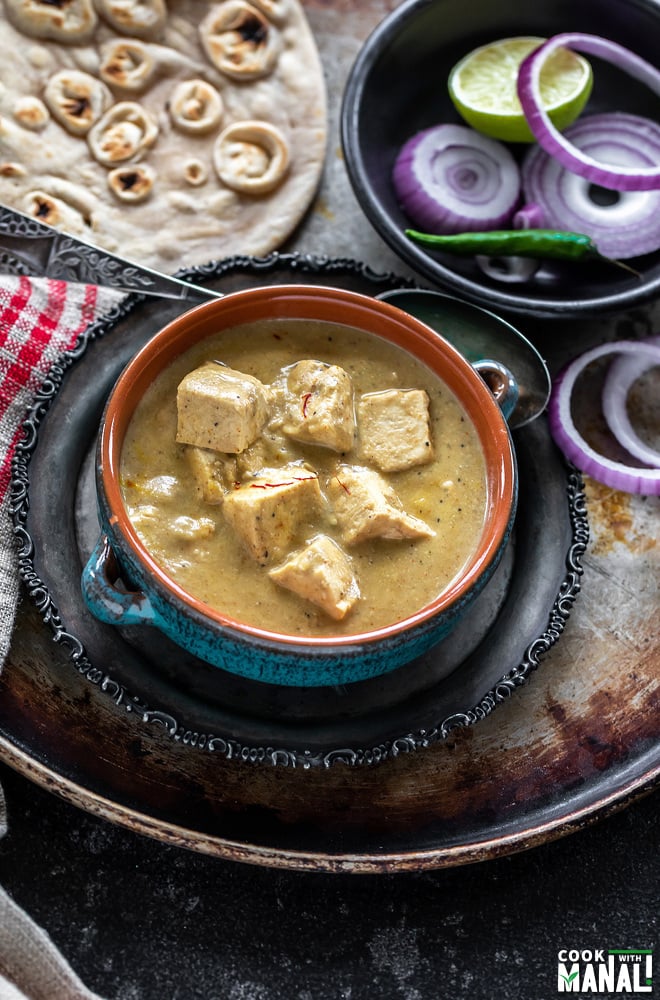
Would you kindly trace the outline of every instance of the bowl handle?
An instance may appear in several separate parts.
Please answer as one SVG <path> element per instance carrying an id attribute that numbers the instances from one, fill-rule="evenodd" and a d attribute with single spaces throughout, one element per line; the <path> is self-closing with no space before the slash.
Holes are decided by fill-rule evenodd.
<path id="1" fill-rule="evenodd" d="M 81 584 L 83 596 L 89 608 L 96 617 L 104 622 L 115 625 L 153 624 L 156 617 L 149 598 L 141 591 L 128 591 L 120 584 L 120 573 L 116 558 L 107 536 L 102 533 L 82 573 Z"/>
<path id="2" fill-rule="evenodd" d="M 500 408 L 505 419 L 508 420 L 516 406 L 519 396 L 519 387 L 517 381 L 511 371 L 500 362 L 488 359 L 472 362 L 472 367 L 477 371 L 487 385 Z"/>

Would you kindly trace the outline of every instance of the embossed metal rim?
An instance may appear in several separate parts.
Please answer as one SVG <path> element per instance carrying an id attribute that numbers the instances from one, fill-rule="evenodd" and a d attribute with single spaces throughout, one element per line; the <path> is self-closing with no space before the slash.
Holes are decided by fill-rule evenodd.
<path id="1" fill-rule="evenodd" d="M 128 317 L 145 296 L 131 294 L 101 319 L 90 325 L 75 345 L 55 363 L 25 416 L 23 440 L 18 444 L 13 460 L 10 507 L 19 549 L 18 560 L 20 577 L 55 641 L 63 646 L 73 665 L 86 680 L 127 712 L 135 713 L 146 726 L 160 726 L 167 737 L 193 750 L 219 754 L 226 759 L 294 768 L 329 767 L 339 762 L 349 766 L 371 765 L 442 742 L 454 729 L 470 727 L 487 716 L 529 678 L 563 633 L 580 588 L 583 555 L 588 542 L 589 532 L 582 478 L 576 469 L 568 469 L 566 493 L 572 540 L 565 555 L 565 573 L 549 613 L 546 629 L 529 643 L 519 662 L 474 704 L 437 722 L 430 728 L 408 732 L 368 747 L 344 747 L 317 752 L 268 746 L 253 746 L 218 734 L 193 732 L 172 715 L 140 700 L 103 669 L 90 661 L 80 640 L 68 631 L 50 592 L 34 567 L 35 546 L 26 526 L 29 507 L 30 461 L 38 441 L 39 427 L 57 394 L 67 370 L 83 356 L 90 342 L 109 333 L 119 321 Z M 329 258 L 310 255 L 274 253 L 262 258 L 238 256 L 177 272 L 177 277 L 200 282 L 243 270 L 253 274 L 268 274 L 283 266 L 300 273 L 349 275 L 390 284 L 394 287 L 415 287 L 415 282 L 389 274 L 381 274 L 349 258 Z"/>
<path id="2" fill-rule="evenodd" d="M 254 844 L 249 845 L 183 827 L 140 813 L 85 788 L 74 781 L 58 775 L 0 736 L 0 750 L 4 752 L 4 760 L 25 777 L 84 811 L 125 828 L 168 844 L 225 860 L 277 869 L 340 874 L 381 874 L 442 869 L 489 860 L 530 849 L 579 831 L 621 810 L 654 790 L 660 777 L 660 768 L 657 764 L 637 779 L 632 778 L 604 798 L 525 829 L 442 849 L 412 850 L 408 852 L 356 853 L 337 855 L 321 852 L 272 849 Z"/>

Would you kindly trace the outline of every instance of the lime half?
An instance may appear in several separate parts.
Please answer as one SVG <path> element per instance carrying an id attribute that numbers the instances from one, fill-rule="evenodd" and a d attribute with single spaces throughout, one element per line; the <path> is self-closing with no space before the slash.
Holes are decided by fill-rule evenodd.
<path id="1" fill-rule="evenodd" d="M 519 66 L 526 56 L 544 42 L 542 37 L 522 36 L 498 40 L 473 50 L 455 65 L 448 78 L 449 94 L 457 110 L 466 122 L 478 131 L 497 139 L 513 142 L 533 142 L 534 138 L 528 126 L 517 95 L 517 79 Z M 582 111 L 591 93 L 593 78 L 590 63 L 580 55 L 561 47 L 549 55 L 540 72 L 540 87 L 543 106 L 556 127 L 562 130 L 572 123 Z"/>

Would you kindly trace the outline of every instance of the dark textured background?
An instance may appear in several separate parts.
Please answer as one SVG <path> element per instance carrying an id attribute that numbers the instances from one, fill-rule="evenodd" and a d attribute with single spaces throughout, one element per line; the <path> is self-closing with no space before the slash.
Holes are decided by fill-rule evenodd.
<path id="1" fill-rule="evenodd" d="M 0 883 L 50 934 L 88 985 L 110 1000 L 476 1000 L 550 1000 L 557 996 L 557 951 L 561 948 L 655 947 L 656 997 L 660 998 L 660 856 L 659 791 L 587 829 L 524 853 L 464 867 L 412 874 L 383 875 L 311 874 L 258 868 L 210 858 L 150 840 L 75 809 L 0 764 L 9 812 L 10 833 L 0 843 Z M 382 271 L 408 272 L 375 234 L 356 204 L 339 150 L 338 111 L 347 72 L 367 34 L 398 0 L 304 0 L 319 45 L 329 90 L 329 151 L 321 197 L 288 249 L 324 254 L 348 253 Z M 563 346 L 588 345 L 581 323 L 562 324 L 559 336 L 527 318 L 519 327 L 553 360 Z M 621 733 L 620 716 L 611 717 L 612 742 L 583 746 L 584 729 L 566 735 L 588 766 L 598 766 Z M 597 641 L 615 651 L 640 649 L 650 678 L 653 668 L 637 634 L 622 641 L 605 628 Z M 510 18 L 514 7 L 485 2 L 465 5 L 473 32 L 477 8 Z M 528 4 L 532 22 L 547 18 L 556 7 L 564 21 L 571 4 Z M 597 678 L 606 692 L 622 688 L 629 673 L 622 669 L 622 679 Z M 646 317 L 637 313 L 625 323 L 638 322 L 637 337 L 653 332 Z M 630 328 L 602 323 L 603 336 L 630 335 Z M 577 621 L 576 636 L 594 644 L 594 629 Z M 541 671 L 534 697 L 541 701 L 545 683 L 553 691 L 550 675 Z M 590 0 L 585 6 L 601 18 L 606 5 Z M 590 606 L 583 594 L 585 612 L 596 608 L 598 590 Z M 579 720 L 584 707 L 579 701 L 572 707 Z M 547 781 L 547 772 L 538 769 L 537 781 Z M 594 323 L 589 336 L 601 333 Z M 563 678 L 556 663 L 553 676 Z"/>
<path id="2" fill-rule="evenodd" d="M 267 869 L 218 860 L 155 842 L 82 812 L 1 765 L 0 773 L 9 811 L 9 834 L 0 844 L 0 883 L 50 934 L 88 985 L 110 1000 L 439 1000 L 468 997 L 472 1000 L 549 1000 L 557 995 L 557 951 L 561 948 L 655 947 L 655 974 L 659 983 L 660 836 L 658 791 L 580 832 L 523 853 L 469 866 L 412 874 L 383 875 L 311 874 Z M 660 996 L 658 984 L 648 996 Z"/>

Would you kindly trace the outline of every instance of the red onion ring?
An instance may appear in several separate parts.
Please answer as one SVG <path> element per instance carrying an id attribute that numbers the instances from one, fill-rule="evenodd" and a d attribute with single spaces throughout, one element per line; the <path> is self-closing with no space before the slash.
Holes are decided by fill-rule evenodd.
<path id="1" fill-rule="evenodd" d="M 540 95 L 540 76 L 542 67 L 548 55 L 561 47 L 571 48 L 606 60 L 648 86 L 654 93 L 660 95 L 660 73 L 655 67 L 624 47 L 601 37 L 577 32 L 569 32 L 553 36 L 526 57 L 519 68 L 517 83 L 518 96 L 531 131 L 542 148 L 568 169 L 592 182 L 610 189 L 636 191 L 660 189 L 660 167 L 657 161 L 651 166 L 634 166 L 603 163 L 575 147 L 556 129 L 543 107 Z"/>
<path id="2" fill-rule="evenodd" d="M 660 363 L 660 347 L 637 341 L 618 341 L 592 348 L 570 362 L 555 379 L 548 407 L 548 419 L 550 432 L 557 445 L 571 462 L 579 469 L 605 485 L 628 492 L 649 495 L 660 495 L 660 469 L 639 468 L 614 461 L 596 452 L 585 440 L 575 426 L 571 412 L 571 398 L 578 377 L 591 362 L 612 353 L 629 354 L 638 358 L 643 355 L 654 364 Z"/>
<path id="3" fill-rule="evenodd" d="M 503 144 L 466 126 L 441 124 L 417 133 L 403 145 L 395 161 L 392 177 L 394 189 L 402 208 L 414 223 L 428 232 L 446 234 L 497 228 L 508 222 L 518 202 L 520 193 L 520 174 L 513 156 Z"/>
<path id="4" fill-rule="evenodd" d="M 484 275 L 494 281 L 510 284 L 522 283 L 528 281 L 536 274 L 540 267 L 540 261 L 532 258 L 525 258 L 518 256 L 495 257 L 484 255 L 475 255 L 475 262 Z"/>
<path id="5" fill-rule="evenodd" d="M 512 225 L 514 229 L 529 229 L 550 228 L 546 223 L 546 217 L 543 208 L 538 204 L 534 202 L 528 202 L 520 207 L 514 214 L 512 220 Z"/>
<path id="6" fill-rule="evenodd" d="M 519 256 L 509 256 L 495 257 L 484 255 L 476 255 L 475 262 L 482 272 L 490 279 L 499 282 L 512 284 L 525 282 L 531 279 L 541 267 L 541 260 Z M 512 217 L 512 225 L 514 229 L 544 228 L 544 222 L 543 210 L 538 205 L 530 203 L 519 208 Z"/>
<path id="7" fill-rule="evenodd" d="M 648 465 L 660 468 L 660 452 L 650 446 L 639 437 L 631 424 L 626 404 L 631 385 L 654 364 L 645 356 L 623 356 L 612 363 L 608 371 L 602 390 L 602 403 L 603 413 L 611 431 L 620 443 L 631 455 Z M 641 343 L 660 346 L 660 335 L 646 339 Z"/>
<path id="8" fill-rule="evenodd" d="M 591 181 L 562 166 L 560 162 L 539 146 L 533 146 L 526 155 L 521 168 L 522 183 L 525 199 L 539 205 L 549 228 L 586 233 L 595 241 L 602 255 L 623 259 L 637 256 L 660 249 L 660 191 L 630 191 L 612 192 L 613 197 L 604 204 L 596 200 L 598 193 Z M 579 149 L 589 153 L 609 155 L 633 166 L 641 166 L 660 160 L 660 125 L 644 118 L 624 113 L 604 113 L 599 115 L 585 116 L 565 130 L 565 136 Z"/>

